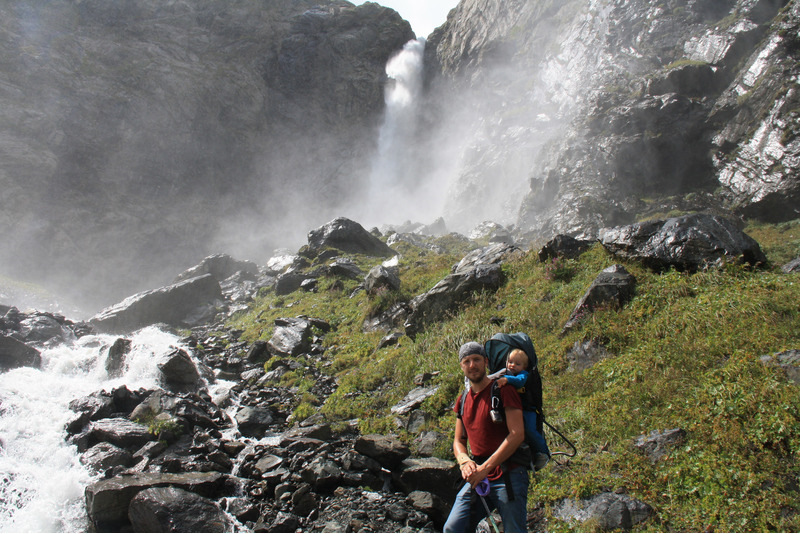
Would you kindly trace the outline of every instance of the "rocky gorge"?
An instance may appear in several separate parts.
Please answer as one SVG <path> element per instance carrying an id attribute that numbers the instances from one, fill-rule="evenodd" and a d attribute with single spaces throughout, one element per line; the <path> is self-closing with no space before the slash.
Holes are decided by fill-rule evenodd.
<path id="1" fill-rule="evenodd" d="M 385 146 L 387 92 L 400 83 L 385 68 L 414 37 L 407 22 L 389 8 L 340 0 L 193 2 L 61 0 L 43 3 L 13 1 L 0 6 L 0 155 L 0 278 L 42 283 L 98 312 L 70 318 L 62 311 L 36 311 L 13 299 L 0 302 L 0 460 L 3 466 L 0 500 L 13 526 L 36 524 L 33 530 L 160 531 L 440 531 L 458 482 L 449 451 L 448 417 L 459 383 L 447 355 L 463 340 L 510 328 L 528 330 L 545 344 L 550 399 L 563 413 L 554 419 L 582 447 L 580 461 L 561 460 L 531 479 L 547 485 L 528 506 L 531 530 L 568 529 L 768 530 L 796 528 L 798 415 L 796 307 L 798 166 L 797 61 L 800 3 L 786 0 L 543 1 L 463 0 L 424 44 L 423 80 L 405 120 L 403 143 Z M 771 265 L 763 245 L 741 229 L 777 224 L 781 265 Z M 350 215 L 399 213 L 409 221 L 369 220 Z M 391 175 L 379 156 L 392 151 L 403 171 Z M 17 461 L 23 448 L 32 451 L 31 472 Z M 41 451 L 30 443 L 41 436 L 50 440 Z"/>
<path id="2" fill-rule="evenodd" d="M 438 238 L 421 234 L 393 234 L 380 238 L 349 219 L 339 218 L 309 233 L 307 246 L 267 268 L 223 255 L 212 256 L 176 277 L 174 285 L 136 295 L 80 323 L 61 316 L 3 307 L 0 364 L 4 370 L 42 365 L 39 349 L 105 331 L 115 333 L 99 349 L 103 373 L 118 377 L 129 364 L 132 332 L 155 325 L 183 336 L 158 362 L 158 387 L 131 389 L 124 385 L 72 400 L 65 438 L 94 477 L 85 489 L 85 507 L 90 529 L 101 531 L 356 531 L 440 531 L 457 488 L 458 476 L 453 461 L 435 456 L 436 446 L 448 438 L 431 431 L 420 431 L 425 417 L 418 407 L 439 389 L 431 373 L 419 373 L 414 387 L 388 411 L 415 440 L 406 442 L 393 435 L 360 433 L 358 420 L 330 421 L 318 414 L 297 418 L 298 389 L 281 385 L 281 377 L 299 369 L 314 385 L 306 392 L 324 404 L 340 383 L 331 371 L 325 335 L 333 328 L 325 317 L 287 316 L 275 320 L 269 339 L 246 344 L 226 322 L 230 316 L 246 309 L 260 290 L 279 295 L 317 291 L 318 280 L 345 279 L 361 281 L 356 291 L 376 292 L 401 283 L 388 256 L 403 241 L 432 250 Z M 762 268 L 767 259 L 756 242 L 722 217 L 693 215 L 662 221 L 605 229 L 600 240 L 608 252 L 646 264 L 656 271 L 676 268 L 693 271 L 739 262 Z M 471 250 L 442 281 L 387 313 L 367 319 L 362 327 L 386 333 L 375 351 L 414 335 L 442 320 L 477 293 L 497 290 L 504 282 L 501 265 L 532 253 L 503 241 L 484 246 L 460 236 Z M 564 501 L 555 509 L 556 516 L 582 521 L 594 518 L 603 529 L 630 528 L 654 515 L 651 505 L 613 491 L 582 502 Z M 602 271 L 577 304 L 563 330 L 578 328 L 596 309 L 625 307 L 636 292 L 636 279 L 619 264 Z M 686 438 L 684 430 L 642 436 L 636 446 L 656 461 Z M 540 250 L 536 261 L 575 257 L 592 245 L 560 235 Z M 584 370 L 609 356 L 603 347 L 588 343 L 567 355 L 574 369 Z M 347 258 L 355 253 L 371 259 L 375 266 L 366 273 Z M 546 529 L 541 509 L 530 514 L 529 525 L 534 530 Z M 781 356 L 774 361 L 791 373 L 796 364 Z M 210 387 L 221 381 L 230 385 L 212 398 Z"/>

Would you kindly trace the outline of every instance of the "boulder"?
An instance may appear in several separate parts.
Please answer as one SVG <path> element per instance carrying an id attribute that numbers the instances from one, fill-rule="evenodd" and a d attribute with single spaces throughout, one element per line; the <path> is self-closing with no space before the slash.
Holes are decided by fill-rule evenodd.
<path id="1" fill-rule="evenodd" d="M 156 438 L 150 432 L 147 426 L 129 420 L 124 418 L 115 417 L 113 418 L 107 418 L 92 422 L 87 432 L 90 445 L 102 442 L 108 442 L 121 448 L 135 450 L 139 448 L 149 441 Z"/>
<path id="2" fill-rule="evenodd" d="M 211 500 L 192 492 L 176 487 L 153 487 L 141 491 L 131 500 L 128 511 L 128 517 L 135 532 L 232 532 L 233 525 L 218 504 Z"/>
<path id="3" fill-rule="evenodd" d="M 635 295 L 636 278 L 627 272 L 622 265 L 617 264 L 603 270 L 597 277 L 573 310 L 568 321 L 564 326 L 563 331 L 565 332 L 581 323 L 586 317 L 596 309 L 602 307 L 610 307 L 614 309 L 618 309 L 625 305 Z"/>
<path id="4" fill-rule="evenodd" d="M 612 531 L 616 530 L 631 531 L 632 527 L 648 519 L 653 513 L 652 508 L 644 502 L 634 499 L 627 495 L 607 492 L 587 499 L 576 500 L 566 499 L 555 506 L 553 512 L 556 517 L 570 523 L 578 522 L 583 523 L 590 520 L 596 521 L 600 531 Z"/>
<path id="5" fill-rule="evenodd" d="M 456 307 L 464 303 L 478 291 L 496 291 L 501 285 L 503 281 L 503 274 L 500 265 L 494 264 L 479 264 L 479 265 L 459 271 L 446 277 L 425 293 L 412 299 L 409 305 L 412 310 L 406 321 L 405 328 L 406 335 L 413 338 L 429 324 L 443 319 L 447 314 L 456 312 Z"/>
<path id="6" fill-rule="evenodd" d="M 428 491 L 438 496 L 448 504 L 452 504 L 460 487 L 461 476 L 458 468 L 454 462 L 434 457 L 426 458 L 408 458 L 404 459 L 394 474 L 394 480 L 400 489 L 406 493 L 410 493 L 414 491 Z"/>
<path id="7" fill-rule="evenodd" d="M 118 338 L 108 350 L 105 363 L 105 368 L 107 373 L 110 378 L 115 378 L 121 376 L 125 363 L 125 358 L 130 351 L 131 347 L 131 340 L 123 338 Z"/>
<path id="8" fill-rule="evenodd" d="M 405 415 L 421 405 L 426 399 L 434 395 L 439 390 L 438 386 L 432 387 L 418 387 L 412 390 L 399 402 L 391 408 L 391 413 L 397 415 Z"/>
<path id="9" fill-rule="evenodd" d="M 102 442 L 93 446 L 83 453 L 80 458 L 80 462 L 96 473 L 102 473 L 111 468 L 117 466 L 121 466 L 128 467 L 133 465 L 133 456 L 130 451 L 121 448 L 106 442 Z"/>
<path id="10" fill-rule="evenodd" d="M 364 283 L 365 290 L 371 295 L 375 295 L 379 290 L 395 291 L 400 288 L 401 282 L 398 273 L 397 267 L 387 267 L 383 265 L 377 265 L 371 269 L 365 278 Z"/>
<path id="11" fill-rule="evenodd" d="M 244 406 L 238 410 L 235 416 L 239 431 L 243 436 L 250 437 L 259 438 L 263 437 L 269 427 L 273 422 L 273 416 L 271 411 L 267 408 Z"/>
<path id="12" fill-rule="evenodd" d="M 357 280 L 363 277 L 364 275 L 363 271 L 349 258 L 338 258 L 328 265 L 328 274 L 332 276 L 338 276 L 349 279 Z"/>
<path id="13" fill-rule="evenodd" d="M 438 496 L 430 491 L 415 490 L 408 494 L 407 502 L 414 508 L 426 514 L 431 518 L 438 529 L 441 530 L 450 512 L 450 505 Z"/>
<path id="14" fill-rule="evenodd" d="M 100 331 L 115 333 L 127 333 L 153 324 L 164 323 L 176 327 L 192 327 L 192 315 L 200 311 L 204 312 L 207 306 L 212 306 L 223 299 L 219 283 L 212 275 L 207 274 L 158 289 L 137 294 L 126 299 L 115 305 L 105 309 L 90 319 L 90 323 Z"/>
<path id="15" fill-rule="evenodd" d="M 559 257 L 571 259 L 576 258 L 591 247 L 594 241 L 584 240 L 580 240 L 564 234 L 559 234 L 545 244 L 538 252 L 538 257 L 540 262 L 544 262 L 550 259 Z"/>
<path id="16" fill-rule="evenodd" d="M 312 322 L 304 318 L 298 317 L 296 318 L 281 318 L 275 320 L 276 327 L 272 337 L 268 342 L 267 345 L 271 353 L 279 355 L 292 357 L 307 351 L 311 349 L 312 333 Z"/>
<path id="17" fill-rule="evenodd" d="M 132 500 L 140 491 L 150 488 L 172 486 L 197 493 L 206 497 L 215 497 L 227 478 L 219 472 L 194 472 L 177 474 L 165 473 L 142 473 L 119 476 L 94 482 L 85 489 L 86 510 L 91 523 L 97 531 L 108 531 L 117 529 L 127 524 L 129 507 Z"/>
<path id="18" fill-rule="evenodd" d="M 40 343 L 48 341 L 52 339 L 63 341 L 70 333 L 69 329 L 64 326 L 65 320 L 61 317 L 57 319 L 53 315 L 45 313 L 36 313 L 27 316 L 19 322 L 19 334 L 22 340 L 28 343 Z"/>
<path id="19" fill-rule="evenodd" d="M 32 367 L 39 368 L 41 364 L 41 357 L 40 352 L 36 349 L 27 345 L 21 341 L 13 337 L 4 335 L 0 335 L 0 372 L 19 367 Z"/>
<path id="20" fill-rule="evenodd" d="M 389 246 L 366 230 L 356 222 L 342 217 L 334 220 L 308 233 L 308 250 L 315 255 L 327 248 L 333 248 L 345 252 L 363 254 L 368 256 L 387 257 L 397 254 Z"/>
<path id="21" fill-rule="evenodd" d="M 187 352 L 181 349 L 176 349 L 168 355 L 166 361 L 157 365 L 165 382 L 170 385 L 174 385 L 178 387 L 189 386 L 197 384 L 200 379 L 200 374 L 195 364 Z"/>
<path id="22" fill-rule="evenodd" d="M 406 445 L 394 437 L 375 434 L 360 436 L 355 442 L 354 447 L 356 451 L 366 456 L 375 460 L 383 466 L 391 470 L 398 466 L 400 463 L 410 455 L 410 450 Z"/>
<path id="23" fill-rule="evenodd" d="M 287 295 L 301 288 L 304 281 L 310 278 L 310 276 L 298 271 L 287 271 L 277 277 L 274 290 L 277 296 Z"/>
<path id="24" fill-rule="evenodd" d="M 727 262 L 736 263 L 745 262 L 752 265 L 760 265 L 766 263 L 766 257 L 757 242 L 740 230 L 729 220 L 718 216 L 703 214 L 695 214 L 670 219 L 644 222 L 622 227 L 600 229 L 599 238 L 605 248 L 619 257 L 636 260 L 657 271 L 663 271 L 673 267 L 678 270 L 692 272 L 711 266 L 719 266 Z"/>

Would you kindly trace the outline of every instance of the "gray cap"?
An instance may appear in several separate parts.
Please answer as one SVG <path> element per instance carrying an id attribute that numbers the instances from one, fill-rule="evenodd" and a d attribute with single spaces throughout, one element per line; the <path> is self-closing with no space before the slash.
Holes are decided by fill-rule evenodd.
<path id="1" fill-rule="evenodd" d="M 469 355 L 476 354 L 486 357 L 486 353 L 483 346 L 479 343 L 473 341 L 463 344 L 459 350 L 459 362 L 465 357 Z"/>

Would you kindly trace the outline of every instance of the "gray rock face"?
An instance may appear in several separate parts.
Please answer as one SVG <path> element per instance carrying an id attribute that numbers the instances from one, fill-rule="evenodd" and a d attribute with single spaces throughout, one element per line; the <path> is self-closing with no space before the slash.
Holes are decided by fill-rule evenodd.
<path id="1" fill-rule="evenodd" d="M 677 9 L 648 2 L 587 1 L 535 2 L 496 0 L 461 1 L 444 26 L 429 36 L 425 60 L 434 95 L 449 102 L 435 102 L 454 116 L 450 127 L 446 112 L 440 126 L 443 132 L 456 125 L 473 124 L 474 136 L 464 136 L 459 180 L 444 215 L 448 222 L 463 218 L 494 219 L 491 206 L 520 205 L 516 234 L 546 240 L 557 234 L 593 236 L 599 228 L 632 223 L 646 213 L 732 209 L 739 215 L 770 220 L 790 220 L 798 217 L 798 118 L 793 111 L 799 97 L 791 81 L 798 73 L 797 31 L 800 26 L 800 7 L 794 2 L 753 2 L 742 0 L 689 3 Z M 441 139 L 433 131 L 431 147 Z M 468 105 L 473 112 L 457 113 Z"/>
<path id="2" fill-rule="evenodd" d="M 121 333 L 130 332 L 157 323 L 164 323 L 178 327 L 192 326 L 191 315 L 223 298 L 219 284 L 212 275 L 207 274 L 194 278 L 188 279 L 166 287 L 133 295 L 114 306 L 107 308 L 89 320 L 97 329 L 108 332 Z"/>
<path id="3" fill-rule="evenodd" d="M 612 253 L 625 258 L 638 260 L 656 270 L 662 271 L 671 267 L 685 271 L 695 271 L 708 266 L 718 265 L 727 262 L 735 263 L 744 262 L 754 265 L 766 263 L 766 257 L 757 242 L 742 232 L 730 221 L 721 217 L 701 214 L 668 219 L 664 221 L 653 221 L 627 226 L 601 230 L 599 237 L 604 246 Z"/>
<path id="4" fill-rule="evenodd" d="M 22 366 L 38 368 L 41 364 L 41 357 L 40 352 L 36 349 L 27 345 L 21 341 L 13 337 L 4 335 L 0 335 L 0 370 L 6 370 Z"/>

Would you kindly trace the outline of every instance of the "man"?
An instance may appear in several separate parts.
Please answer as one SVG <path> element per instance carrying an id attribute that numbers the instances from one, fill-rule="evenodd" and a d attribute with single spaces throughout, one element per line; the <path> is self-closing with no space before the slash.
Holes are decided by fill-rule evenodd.
<path id="1" fill-rule="evenodd" d="M 444 526 L 444 532 L 474 532 L 480 520 L 487 516 L 487 511 L 476 492 L 475 487 L 485 479 L 489 480 L 490 490 L 485 499 L 488 509 L 497 508 L 502 518 L 505 532 L 526 532 L 528 475 L 525 465 L 516 465 L 508 461 L 524 441 L 524 426 L 521 400 L 515 389 L 510 386 L 499 387 L 504 410 L 504 421 L 493 423 L 491 415 L 491 379 L 486 375 L 489 361 L 482 344 L 470 342 L 463 345 L 459 351 L 460 366 L 469 382 L 469 389 L 461 395 L 466 395 L 461 416 L 456 422 L 453 450 L 461 471 L 461 476 L 466 482 L 458 494 L 450 514 Z M 455 412 L 459 413 L 461 402 L 461 396 L 456 403 Z M 467 446 L 468 442 L 474 456 L 469 456 Z"/>

